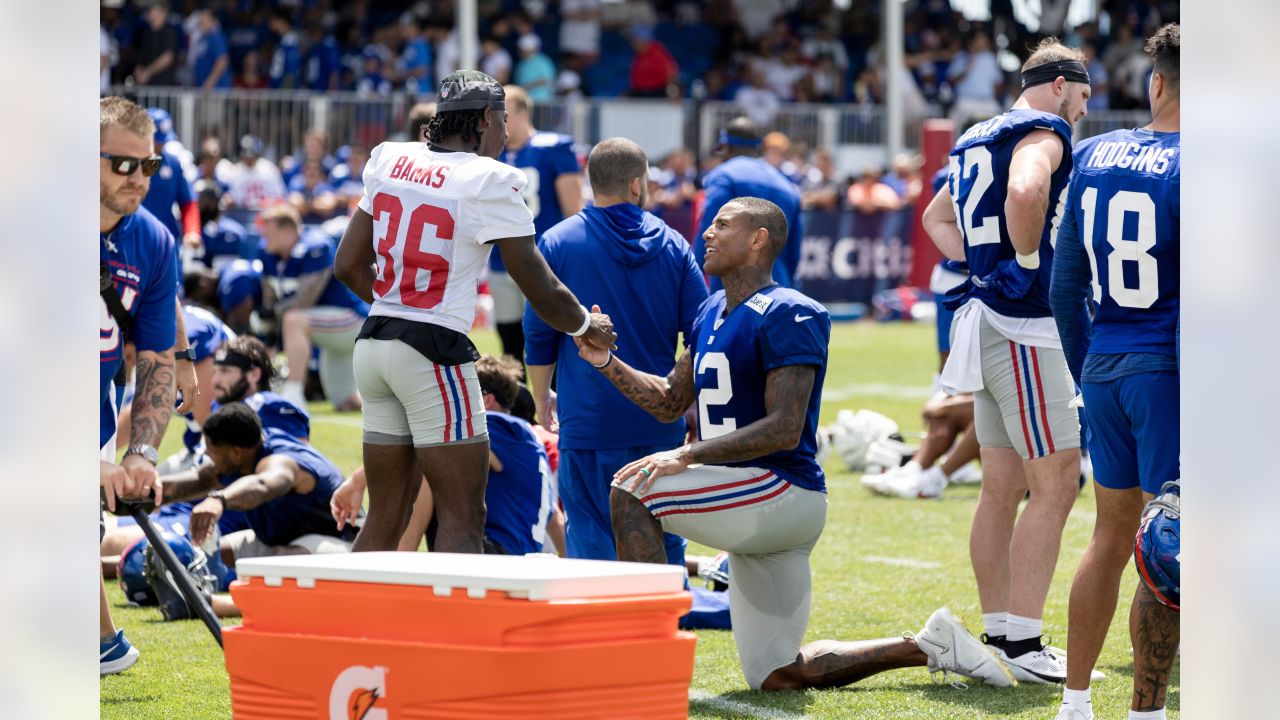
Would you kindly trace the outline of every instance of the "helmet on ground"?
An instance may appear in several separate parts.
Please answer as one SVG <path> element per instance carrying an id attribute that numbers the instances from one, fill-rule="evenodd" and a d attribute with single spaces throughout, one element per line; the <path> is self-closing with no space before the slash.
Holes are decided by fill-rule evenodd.
<path id="1" fill-rule="evenodd" d="M 148 545 L 144 552 L 144 575 L 147 583 L 154 594 L 165 620 L 196 618 L 196 614 L 188 605 L 172 575 L 154 549 Z M 208 596 L 214 592 L 217 580 L 209 569 L 207 557 L 201 549 L 193 545 L 188 538 L 165 532 L 162 536 L 199 591 Z"/>

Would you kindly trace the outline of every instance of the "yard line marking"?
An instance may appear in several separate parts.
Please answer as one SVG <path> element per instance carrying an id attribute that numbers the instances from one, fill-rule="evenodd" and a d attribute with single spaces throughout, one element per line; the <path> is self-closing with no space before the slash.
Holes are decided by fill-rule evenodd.
<path id="1" fill-rule="evenodd" d="M 941 567 L 939 563 L 928 561 L 924 561 L 907 558 L 898 558 L 879 556 L 865 556 L 861 559 L 865 561 L 915 569 L 935 569 Z"/>
<path id="2" fill-rule="evenodd" d="M 806 720 L 809 716 L 792 713 L 787 711 L 763 707 L 748 703 L 717 696 L 702 690 L 691 689 L 689 695 L 691 703 L 699 703 L 708 705 L 740 715 L 771 720 Z"/>
<path id="3" fill-rule="evenodd" d="M 839 401 L 860 396 L 886 397 L 904 399 L 927 399 L 933 395 L 932 387 L 926 386 L 901 385 L 886 383 L 855 383 L 836 388 L 828 388 L 823 390 L 822 397 L 823 401 Z"/>

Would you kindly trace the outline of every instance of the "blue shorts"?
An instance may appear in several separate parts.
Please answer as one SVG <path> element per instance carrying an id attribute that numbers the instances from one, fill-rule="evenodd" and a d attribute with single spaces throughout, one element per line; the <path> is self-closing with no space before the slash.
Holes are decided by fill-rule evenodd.
<path id="1" fill-rule="evenodd" d="M 606 450 L 574 450 L 561 448 L 558 480 L 560 493 L 567 519 L 566 538 L 566 556 L 572 558 L 610 560 L 617 560 L 611 520 L 610 501 L 611 485 L 614 473 L 630 462 L 653 453 L 671 449 L 670 444 Z M 664 534 L 664 541 L 669 563 L 683 566 L 686 541 L 677 535 Z"/>
<path id="2" fill-rule="evenodd" d="M 951 347 L 950 336 L 955 310 L 944 307 L 945 295 L 935 293 L 936 317 L 937 346 L 939 352 L 949 352 Z"/>
<path id="3" fill-rule="evenodd" d="M 1104 383 L 1085 382 L 1083 386 L 1084 409 L 1090 426 L 1089 447 L 1095 481 L 1102 487 L 1121 490 L 1139 487 L 1146 493 L 1157 494 L 1163 483 L 1180 478 L 1179 377 L 1170 371 L 1129 375 Z"/>

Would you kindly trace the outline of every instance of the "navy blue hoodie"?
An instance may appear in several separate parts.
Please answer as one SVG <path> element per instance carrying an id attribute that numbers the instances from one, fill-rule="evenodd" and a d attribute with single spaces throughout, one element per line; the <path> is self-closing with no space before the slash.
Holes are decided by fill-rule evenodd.
<path id="1" fill-rule="evenodd" d="M 683 333 L 687 345 L 694 319 L 708 292 L 687 240 L 657 217 L 632 204 L 588 208 L 548 229 L 537 244 L 553 271 L 588 309 L 595 303 L 612 318 L 618 337 L 616 356 L 640 371 L 666 377 L 677 359 L 677 336 Z M 683 419 L 665 425 L 627 399 L 606 378 L 579 358 L 572 338 L 549 327 L 527 306 L 523 322 L 526 339 L 526 362 L 531 365 L 556 364 L 561 449 L 613 449 L 663 444 L 680 445 L 686 432 Z"/>

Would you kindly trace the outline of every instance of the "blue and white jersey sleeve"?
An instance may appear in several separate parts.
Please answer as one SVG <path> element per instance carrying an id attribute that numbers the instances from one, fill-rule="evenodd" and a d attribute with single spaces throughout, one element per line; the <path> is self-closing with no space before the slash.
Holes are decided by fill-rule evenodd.
<path id="1" fill-rule="evenodd" d="M 825 367 L 831 327 L 829 316 L 826 310 L 816 303 L 782 305 L 766 315 L 764 326 L 759 334 L 763 366 L 766 372 L 789 365 L 813 365 Z"/>

